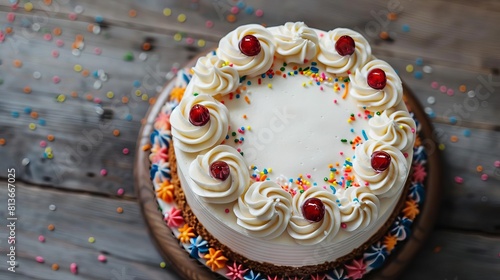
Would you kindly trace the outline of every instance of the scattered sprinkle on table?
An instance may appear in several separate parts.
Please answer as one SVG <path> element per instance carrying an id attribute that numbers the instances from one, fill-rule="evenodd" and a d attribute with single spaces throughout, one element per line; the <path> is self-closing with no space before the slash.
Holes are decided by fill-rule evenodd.
<path id="1" fill-rule="evenodd" d="M 55 264 L 52 264 L 51 268 L 53 271 L 57 271 L 59 269 L 59 265 L 57 263 L 53 263 Z"/>
<path id="2" fill-rule="evenodd" d="M 49 210 L 51 211 L 55 211 L 57 209 L 56 205 L 52 204 L 50 205 L 49 206 Z"/>
<path id="3" fill-rule="evenodd" d="M 70 265 L 70 269 L 71 273 L 76 275 L 77 273 L 78 275 L 78 267 L 76 263 L 71 263 Z"/>
<path id="4" fill-rule="evenodd" d="M 120 214 L 124 212 L 123 208 L 121 207 L 117 207 L 116 212 Z"/>
<path id="5" fill-rule="evenodd" d="M 38 241 L 44 243 L 45 241 L 45 237 L 43 235 L 39 235 L 41 236 L 38 236 Z"/>
<path id="6" fill-rule="evenodd" d="M 93 237 L 89 237 L 88 240 L 89 243 L 95 243 L 95 238 Z"/>
<path id="7" fill-rule="evenodd" d="M 55 230 L 55 226 L 53 224 L 49 224 L 47 228 L 48 228 L 49 231 L 51 231 Z"/>
<path id="8" fill-rule="evenodd" d="M 165 268 L 166 267 L 166 263 L 165 262 L 161 262 L 160 265 L 161 268 Z"/>
<path id="9" fill-rule="evenodd" d="M 99 257 L 97 258 L 99 262 L 105 263 L 107 261 L 107 257 L 105 255 L 101 254 L 97 256 Z"/>
<path id="10" fill-rule="evenodd" d="M 486 181 L 487 181 L 489 177 L 488 176 L 487 174 L 482 174 L 481 176 L 481 180 Z"/>
<path id="11" fill-rule="evenodd" d="M 36 256 L 35 259 L 38 263 L 44 263 L 45 262 L 43 257 L 39 256 Z"/>

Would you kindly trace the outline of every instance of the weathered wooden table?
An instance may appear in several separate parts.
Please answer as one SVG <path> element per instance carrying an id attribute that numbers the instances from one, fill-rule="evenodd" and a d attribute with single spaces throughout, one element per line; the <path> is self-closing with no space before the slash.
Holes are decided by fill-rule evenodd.
<path id="1" fill-rule="evenodd" d="M 431 116 L 435 131 L 435 139 L 429 139 L 429 148 L 441 150 L 443 162 L 443 198 L 436 229 L 401 279 L 500 279 L 500 106 L 500 4 L 493 0 L 471 1 L 414 1 L 408 0 L 374 1 L 284 1 L 271 7 L 270 1 L 195 0 L 189 1 L 125 1 L 21 0 L 15 10 L 8 1 L 1 1 L 0 10 L 0 213 L 3 220 L 0 232 L 0 279 L 177 279 L 167 260 L 162 260 L 148 235 L 133 186 L 133 165 L 140 122 L 158 91 L 184 63 L 197 54 L 214 47 L 220 37 L 240 24 L 256 22 L 271 26 L 290 21 L 305 21 L 309 26 L 326 30 L 340 26 L 352 28 L 365 35 L 372 45 L 374 53 L 394 66 Z M 17 266 L 12 269 L 8 262 L 13 244 Z M 78 274 L 70 273 L 71 263 L 77 263 Z M 106 256 L 107 262 L 99 262 L 98 255 Z M 8 244 L 12 233 L 16 243 Z M 9 179 L 16 188 L 8 188 Z M 13 192 L 16 200 L 7 200 Z"/>

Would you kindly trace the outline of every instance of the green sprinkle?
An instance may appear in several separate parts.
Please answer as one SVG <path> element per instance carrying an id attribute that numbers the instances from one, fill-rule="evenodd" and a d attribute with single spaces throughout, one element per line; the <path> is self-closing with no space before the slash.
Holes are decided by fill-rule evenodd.
<path id="1" fill-rule="evenodd" d="M 238 139 L 234 139 L 234 143 L 238 143 L 240 141 Z"/>
<path id="2" fill-rule="evenodd" d="M 324 181 L 328 181 L 328 178 L 326 177 L 324 177 Z"/>
<path id="3" fill-rule="evenodd" d="M 123 57 L 124 60 L 127 61 L 132 61 L 134 60 L 134 56 L 132 52 L 129 51 L 128 53 L 127 51 Z"/>
<path id="4" fill-rule="evenodd" d="M 286 68 L 287 64 L 286 61 L 285 63 L 284 61 L 283 66 L 285 66 Z"/>
<path id="5" fill-rule="evenodd" d="M 195 93 L 192 95 L 197 96 L 199 95 L 199 93 Z"/>
<path id="6" fill-rule="evenodd" d="M 280 69 L 281 71 L 285 71 L 286 68 L 285 67 L 281 67 Z"/>
<path id="7" fill-rule="evenodd" d="M 375 112 L 377 113 L 375 114 L 380 116 L 382 114 L 379 112 Z"/>
<path id="8" fill-rule="evenodd" d="M 232 132 L 231 134 L 232 136 L 236 136 L 237 135 L 236 132 Z"/>
<path id="9" fill-rule="evenodd" d="M 341 142 L 346 143 L 347 141 L 347 139 L 341 139 Z"/>
<path id="10" fill-rule="evenodd" d="M 350 80 L 351 79 L 347 78 L 343 80 L 345 83 L 350 82 Z"/>

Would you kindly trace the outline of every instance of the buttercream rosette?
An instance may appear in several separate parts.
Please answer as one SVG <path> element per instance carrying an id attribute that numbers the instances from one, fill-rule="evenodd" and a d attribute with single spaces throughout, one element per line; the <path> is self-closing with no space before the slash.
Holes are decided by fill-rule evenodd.
<path id="1" fill-rule="evenodd" d="M 404 186 L 409 169 L 407 162 L 402 152 L 394 146 L 388 145 L 378 141 L 373 140 L 369 140 L 355 148 L 355 156 L 353 160 L 353 169 L 358 178 L 361 180 L 360 185 L 364 185 L 368 182 L 368 187 L 372 193 L 376 195 L 380 198 L 390 197 L 394 197 Z M 391 159 L 389 167 L 385 170 L 381 172 L 378 172 L 371 167 L 371 156 L 376 151 L 383 151 L 389 154 Z"/>
<path id="2" fill-rule="evenodd" d="M 395 71 L 387 62 L 378 59 L 374 59 L 365 64 L 360 70 L 356 71 L 349 76 L 351 83 L 349 94 L 358 102 L 360 107 L 364 107 L 371 111 L 382 111 L 396 106 L 401 102 L 403 93 L 402 84 L 401 80 Z M 386 76 L 386 86 L 382 89 L 374 89 L 368 85 L 368 75 L 372 70 L 377 68 L 383 70 Z"/>
<path id="3" fill-rule="evenodd" d="M 378 115 L 376 115 L 369 120 L 369 124 L 370 128 L 369 133 L 370 138 L 388 145 L 391 145 L 400 150 L 405 151 L 413 147 L 416 127 L 415 122 L 408 112 L 391 108 Z"/>
<path id="4" fill-rule="evenodd" d="M 341 215 L 341 222 L 347 226 L 343 229 L 350 232 L 365 229 L 376 221 L 378 217 L 380 202 L 377 196 L 372 193 L 368 187 L 350 187 L 345 191 L 344 196 L 339 207 Z"/>
<path id="5" fill-rule="evenodd" d="M 227 35 L 220 40 L 217 52 L 217 56 L 221 59 L 231 64 L 233 68 L 237 70 L 240 76 L 244 76 L 253 77 L 266 72 L 272 65 L 275 52 L 274 36 L 263 26 L 256 24 L 249 24 L 241 26 L 227 34 Z M 248 56 L 242 53 L 239 48 L 240 42 L 245 35 L 252 35 L 256 37 L 260 44 L 261 50 L 256 56 Z"/>
<path id="6" fill-rule="evenodd" d="M 302 193 L 298 193 L 293 197 L 292 214 L 287 230 L 288 234 L 298 243 L 304 245 L 312 245 L 317 244 L 325 240 L 330 241 L 336 236 L 340 228 L 341 221 L 340 212 L 336 202 L 338 198 L 334 194 L 316 186 L 308 189 Z M 301 208 L 304 202 L 310 198 L 317 198 L 321 200 L 325 209 L 324 218 L 318 222 L 311 222 L 304 218 L 302 212 Z"/>
<path id="7" fill-rule="evenodd" d="M 319 49 L 319 40 L 315 31 L 302 22 L 288 22 L 283 25 L 272 29 L 270 29 L 275 38 L 276 46 L 276 53 L 284 58 L 285 62 L 290 63 L 304 63 L 313 59 L 316 55 Z"/>
<path id="8" fill-rule="evenodd" d="M 199 152 L 213 147 L 221 143 L 225 138 L 228 132 L 229 116 L 228 109 L 222 104 L 209 95 L 205 94 L 200 94 L 195 96 L 193 95 L 185 96 L 173 111 L 170 117 L 171 130 L 175 143 L 175 147 L 185 152 L 190 153 Z M 202 126 L 196 126 L 191 123 L 189 119 L 190 110 L 196 104 L 202 105 L 208 109 L 210 116 L 209 122 Z"/>
<path id="9" fill-rule="evenodd" d="M 237 200 L 239 196 L 243 194 L 248 187 L 250 179 L 249 172 L 246 162 L 239 152 L 235 149 L 226 145 L 219 145 L 202 155 L 198 155 L 194 161 L 192 161 L 189 167 L 189 177 L 193 180 L 194 184 L 189 184 L 189 186 L 195 194 L 199 196 L 205 202 L 217 204 L 223 204 L 233 202 Z M 220 180 L 211 176 L 210 170 L 212 163 L 217 161 L 224 161 L 229 167 L 230 172 L 228 178 L 224 180 Z"/>
<path id="10" fill-rule="evenodd" d="M 362 35 L 352 30 L 344 28 L 337 28 L 326 33 L 319 41 L 320 50 L 318 56 L 318 60 L 326 66 L 326 72 L 340 76 L 347 75 L 348 71 L 355 71 L 360 68 L 372 58 L 370 45 Z M 349 36 L 354 40 L 355 46 L 354 54 L 342 56 L 336 50 L 335 46 L 337 41 L 341 36 Z"/>
<path id="11" fill-rule="evenodd" d="M 195 89 L 205 94 L 213 96 L 220 94 L 222 96 L 236 90 L 239 85 L 239 75 L 236 69 L 228 65 L 227 63 L 211 53 L 209 55 L 199 58 L 193 70 L 194 71 L 193 84 L 195 85 Z"/>
<path id="12" fill-rule="evenodd" d="M 292 196 L 286 191 L 281 188 L 277 183 L 270 181 L 254 182 L 248 189 L 245 194 L 238 198 L 238 202 L 234 205 L 233 210 L 237 218 L 237 224 L 244 228 L 253 236 L 265 239 L 272 239 L 281 235 L 287 228 L 291 215 Z"/>

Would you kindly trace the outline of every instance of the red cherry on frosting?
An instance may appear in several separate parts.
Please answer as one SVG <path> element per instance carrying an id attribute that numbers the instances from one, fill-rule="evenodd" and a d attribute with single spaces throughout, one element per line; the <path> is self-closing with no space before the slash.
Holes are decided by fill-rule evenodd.
<path id="1" fill-rule="evenodd" d="M 230 170 L 229 166 L 226 162 L 222 161 L 214 161 L 210 166 L 210 173 L 212 177 L 219 180 L 224 181 L 228 178 L 230 174 Z"/>
<path id="2" fill-rule="evenodd" d="M 381 151 L 376 151 L 372 154 L 371 159 L 371 165 L 374 170 L 378 172 L 382 172 L 386 170 L 390 165 L 391 161 L 391 157 L 387 152 Z"/>
<path id="3" fill-rule="evenodd" d="M 376 68 L 374 69 L 373 69 L 368 73 L 367 80 L 368 85 L 374 89 L 380 90 L 384 88 L 386 85 L 387 80 L 385 72 L 381 69 L 380 68 Z"/>
<path id="4" fill-rule="evenodd" d="M 344 36 L 339 37 L 335 44 L 335 48 L 338 53 L 342 56 L 351 55 L 355 52 L 355 42 L 352 37 L 351 37 L 347 35 L 342 35 Z"/>
<path id="5" fill-rule="evenodd" d="M 255 56 L 259 54 L 261 50 L 261 45 L 259 41 L 255 36 L 251 35 L 245 35 L 241 40 L 239 43 L 239 48 L 241 52 L 247 56 Z"/>
<path id="6" fill-rule="evenodd" d="M 320 199 L 316 198 L 313 197 L 306 200 L 304 202 L 302 206 L 302 213 L 305 219 L 306 219 L 312 222 L 318 222 L 322 220 L 324 216 L 325 212 L 325 207 L 323 203 Z"/>
<path id="7" fill-rule="evenodd" d="M 204 106 L 199 104 L 195 104 L 191 109 L 189 113 L 189 120 L 193 125 L 198 126 L 202 126 L 206 124 L 210 119 L 210 113 L 208 109 Z"/>

